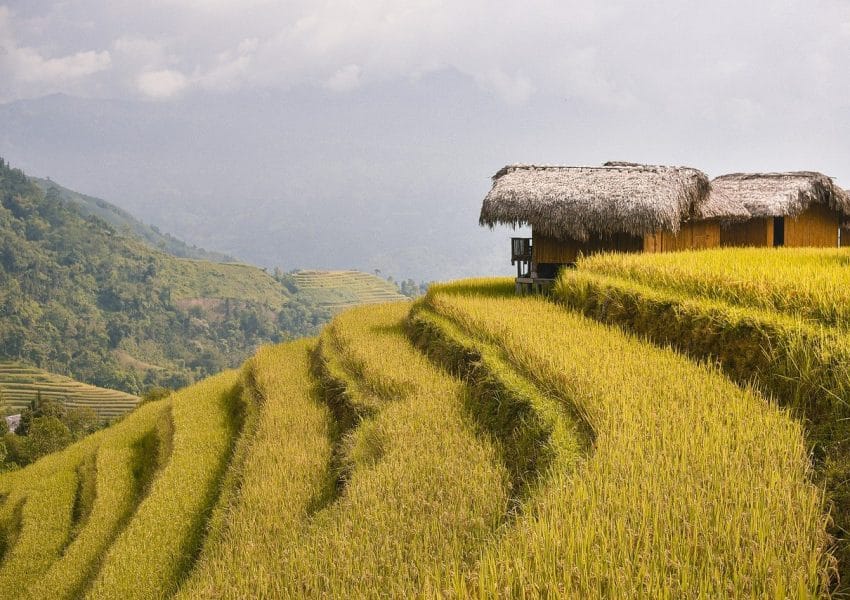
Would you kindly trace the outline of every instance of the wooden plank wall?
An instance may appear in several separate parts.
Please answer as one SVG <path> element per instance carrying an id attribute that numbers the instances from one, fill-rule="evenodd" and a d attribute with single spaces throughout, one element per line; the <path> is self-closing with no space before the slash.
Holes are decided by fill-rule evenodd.
<path id="1" fill-rule="evenodd" d="M 785 247 L 838 247 L 839 212 L 837 212 L 822 204 L 813 204 L 807 210 L 796 217 L 785 217 Z"/>
<path id="2" fill-rule="evenodd" d="M 826 206 L 814 203 L 809 209 L 796 217 L 785 217 L 784 222 L 784 247 L 836 247 L 838 243 L 839 214 Z M 721 246 L 744 246 L 767 247 L 773 246 L 773 218 L 757 218 L 741 223 L 737 223 L 721 229 Z M 845 240 L 844 244 L 850 244 L 850 240 Z"/>
<path id="3" fill-rule="evenodd" d="M 744 222 L 731 224 L 725 227 L 721 228 L 721 246 L 736 246 L 741 247 L 745 246 L 764 247 L 769 247 L 773 245 L 773 218 L 755 218 Z"/>
<path id="4" fill-rule="evenodd" d="M 704 221 L 684 224 L 677 235 L 667 232 L 658 232 L 644 236 L 644 250 L 646 252 L 664 252 L 710 248 L 719 246 L 721 242 L 721 231 L 719 223 L 715 221 Z"/>
<path id="5" fill-rule="evenodd" d="M 617 234 L 609 238 L 593 238 L 585 242 L 568 239 L 564 240 L 533 233 L 533 262 L 538 263 L 565 264 L 574 263 L 580 254 L 587 255 L 607 251 L 632 252 L 639 252 L 644 248 L 641 238 L 625 234 Z"/>
<path id="6" fill-rule="evenodd" d="M 615 235 L 613 239 L 614 247 L 613 249 L 619 252 L 641 252 L 643 249 L 643 241 L 641 237 L 623 233 Z"/>
<path id="7" fill-rule="evenodd" d="M 643 239 L 626 234 L 618 234 L 609 238 L 594 238 L 584 242 L 568 239 L 564 240 L 533 233 L 533 262 L 538 263 L 565 264 L 574 263 L 581 254 L 587 255 L 605 251 L 636 252 L 664 252 L 708 248 L 720 246 L 744 246 L 771 247 L 773 243 L 773 218 L 757 218 L 723 227 L 716 221 L 704 221 L 684 224 L 677 236 L 665 231 L 646 235 Z M 796 218 L 785 218 L 785 246 L 792 247 L 812 246 L 817 247 L 834 247 L 838 245 L 839 214 L 823 205 L 816 204 Z M 842 245 L 850 247 L 850 229 L 843 229 Z"/>
<path id="8" fill-rule="evenodd" d="M 543 263 L 566 264 L 575 262 L 580 250 L 580 243 L 574 240 L 561 240 L 554 238 L 533 233 L 532 250 L 534 263 Z"/>

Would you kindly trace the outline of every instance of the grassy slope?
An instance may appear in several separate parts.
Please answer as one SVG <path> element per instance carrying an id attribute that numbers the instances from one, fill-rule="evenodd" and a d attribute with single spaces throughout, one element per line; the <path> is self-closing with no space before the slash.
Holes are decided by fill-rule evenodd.
<path id="1" fill-rule="evenodd" d="M 184 390 L 172 397 L 173 438 L 170 457 L 153 483 L 149 492 L 126 527 L 105 554 L 102 565 L 86 597 L 93 598 L 146 598 L 166 595 L 174 591 L 200 546 L 208 516 L 218 495 L 218 490 L 239 426 L 234 416 L 241 391 L 238 387 L 238 373 L 225 372 Z"/>
<path id="2" fill-rule="evenodd" d="M 158 275 L 162 282 L 170 288 L 173 300 L 198 299 L 231 299 L 241 301 L 252 301 L 278 310 L 286 301 L 288 294 L 283 287 L 262 269 L 250 265 L 231 263 L 217 263 L 186 259 L 174 259 L 164 263 Z"/>
<path id="3" fill-rule="evenodd" d="M 538 299 L 500 298 L 466 294 L 437 286 L 428 294 L 429 307 L 473 336 L 501 348 L 512 366 L 584 417 L 594 433 L 593 454 L 574 477 L 556 476 L 529 501 L 531 507 L 507 537 L 484 555 L 476 589 L 486 595 L 509 588 L 514 594 L 569 593 L 578 597 L 620 596 L 663 597 L 733 595 L 737 596 L 806 595 L 822 588 L 827 564 L 821 494 L 808 482 L 808 461 L 800 425 L 753 393 L 734 386 L 712 369 L 698 366 L 667 350 L 659 350 Z"/>
<path id="4" fill-rule="evenodd" d="M 797 248 L 725 248 L 702 251 L 649 254 L 599 254 L 582 260 L 579 268 L 583 271 L 620 277 L 650 286 L 698 297 L 723 301 L 736 306 L 746 306 L 789 314 L 832 326 L 850 326 L 850 288 L 847 284 L 847 274 L 850 269 L 850 256 L 845 249 Z"/>
<path id="5" fill-rule="evenodd" d="M 91 407 L 101 418 L 111 418 L 123 415 L 135 408 L 140 400 L 137 396 L 118 391 L 93 386 L 76 381 L 70 378 L 18 363 L 0 362 L 0 394 L 4 403 L 4 407 L 18 412 L 40 396 L 43 399 L 56 399 L 70 406 Z"/>
<path id="6" fill-rule="evenodd" d="M 43 463 L 18 485 L 11 489 L 0 521 L 12 518 L 11 511 L 20 507 L 19 529 L 14 546 L 5 553 L 0 570 L 0 590 L 17 590 L 24 589 L 35 581 L 58 559 L 71 533 L 73 508 L 77 486 L 76 468 L 92 449 L 93 441 L 88 444 L 76 446 L 71 452 L 65 453 L 57 459 L 53 457 L 52 464 L 48 466 Z"/>
<path id="7" fill-rule="evenodd" d="M 203 552 L 197 569 L 184 587 L 180 596 L 227 597 L 232 595 L 228 590 L 272 590 L 278 585 L 275 565 L 284 564 L 290 548 L 296 546 L 304 532 L 311 510 L 329 489 L 327 467 L 331 457 L 331 419 L 328 409 L 318 401 L 316 386 L 309 373 L 308 341 L 261 349 L 251 361 L 257 399 L 262 408 L 257 425 L 246 441 L 246 459 L 239 475 L 239 484 L 234 496 L 229 499 L 217 528 L 211 533 L 211 543 Z"/>
<path id="8" fill-rule="evenodd" d="M 832 533 L 836 538 L 840 594 L 850 589 L 850 546 L 846 533 L 850 527 L 850 425 L 850 380 L 847 375 L 850 358 L 850 345 L 846 333 L 850 303 L 846 287 L 848 259 L 847 250 L 813 249 L 773 250 L 727 249 L 706 252 L 645 256 L 603 255 L 581 261 L 578 270 L 563 272 L 553 295 L 563 303 L 599 320 L 618 325 L 663 345 L 669 344 L 698 359 L 717 361 L 732 378 L 743 383 L 753 381 L 787 407 L 806 425 L 807 440 L 813 456 L 816 480 L 825 488 L 832 507 Z"/>
<path id="9" fill-rule="evenodd" d="M 124 528 L 146 494 L 154 476 L 170 457 L 170 402 L 161 401 L 143 406 L 131 417 L 116 425 L 108 434 L 102 435 L 95 456 L 93 475 L 95 496 L 71 514 L 79 513 L 80 517 L 74 521 L 75 529 L 68 538 L 61 554 L 39 578 L 26 588 L 22 596 L 34 599 L 58 599 L 79 597 L 99 568 L 103 554 Z M 82 483 L 81 470 L 78 466 L 78 491 Z"/>
<path id="10" fill-rule="evenodd" d="M 306 448 L 291 447 L 289 440 L 279 449 L 259 448 L 248 464 L 253 471 L 267 472 L 268 478 L 247 477 L 226 521 L 234 528 L 202 556 L 201 569 L 184 592 L 191 597 L 315 597 L 412 596 L 423 592 L 449 589 L 453 583 L 449 575 L 499 523 L 505 507 L 505 480 L 489 444 L 475 436 L 462 410 L 463 386 L 428 363 L 405 338 L 401 327 L 407 308 L 403 304 L 353 310 L 340 317 L 323 337 L 318 361 L 334 360 L 339 368 L 329 411 L 321 410 L 311 396 L 291 389 L 297 381 L 310 388 L 305 355 L 286 360 L 299 371 L 290 374 L 275 365 L 266 377 L 265 411 L 288 432 L 305 434 Z M 293 503 L 278 497 L 281 490 L 291 490 Z M 348 410 L 359 413 L 351 421 L 340 417 Z M 271 468 L 280 461 L 291 468 Z M 321 375 L 326 387 L 330 374 Z"/>
<path id="11" fill-rule="evenodd" d="M 809 464 L 799 424 L 755 393 L 734 386 L 717 372 L 536 299 L 510 298 L 511 286 L 500 280 L 434 287 L 423 303 L 364 307 L 343 313 L 324 333 L 310 361 L 307 341 L 263 349 L 243 370 L 206 380 L 159 404 L 145 406 L 119 424 L 15 473 L 0 474 L 0 575 L 28 583 L 30 596 L 73 597 L 162 597 L 177 590 L 181 597 L 354 597 L 455 595 L 465 597 L 572 595 L 578 597 L 805 597 L 822 591 L 827 558 L 822 496 L 808 481 Z M 170 414 L 173 436 L 158 434 L 164 451 L 133 450 L 162 414 Z M 42 540 L 33 533 L 36 519 L 46 530 Z M 94 497 L 88 491 L 93 473 L 97 476 Z"/>

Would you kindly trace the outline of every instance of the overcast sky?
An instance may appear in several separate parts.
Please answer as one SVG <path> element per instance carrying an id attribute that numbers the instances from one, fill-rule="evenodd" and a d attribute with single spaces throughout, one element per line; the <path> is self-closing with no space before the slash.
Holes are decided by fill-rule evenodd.
<path id="1" fill-rule="evenodd" d="M 251 244 L 314 211 L 345 222 L 369 212 L 385 213 L 430 203 L 430 214 L 398 219 L 397 227 L 424 227 L 480 240 L 480 254 L 490 255 L 493 247 L 474 220 L 490 175 L 506 162 L 595 163 L 610 159 L 689 164 L 714 175 L 737 170 L 815 169 L 826 172 L 850 188 L 850 0 L 681 1 L 420 1 L 108 0 L 27 0 L 0 4 L 0 101 L 14 108 L 0 114 L 0 152 L 13 164 L 107 198 L 194 240 L 261 262 L 293 266 L 284 248 L 264 258 Z M 217 211 L 225 200 L 243 211 L 257 234 L 247 241 L 234 234 L 216 246 Z M 343 257 L 333 257 L 334 241 L 312 230 L 319 266 L 342 266 Z M 39 97 L 59 93 L 82 100 L 61 109 L 37 103 Z M 142 159 L 129 146 L 161 147 L 162 160 Z M 33 119 L 60 118 L 62 122 L 39 134 Z M 81 166 L 110 156 L 110 174 Z M 389 246 L 361 260 L 360 266 L 396 249 Z M 229 186 L 223 174 L 229 169 L 245 186 Z M 73 129 L 78 145 L 56 139 Z M 260 201 L 266 203 L 262 212 L 248 219 Z M 124 120 L 141 124 L 128 133 Z"/>
<path id="2" fill-rule="evenodd" d="M 133 97 L 167 100 L 194 89 L 222 92 L 249 88 L 318 86 L 340 95 L 379 81 L 414 78 L 433 71 L 453 68 L 508 104 L 523 104 L 536 95 L 576 97 L 625 110 L 649 104 L 671 110 L 721 114 L 743 125 L 755 125 L 779 109 L 804 118 L 815 112 L 846 107 L 850 45 L 850 4 L 845 0 L 789 0 L 686 2 L 681 0 L 628 2 L 546 1 L 338 1 L 186 0 L 70 0 L 58 1 L 28 0 L 8 3 L 0 9 L 0 43 L 2 47 L 2 98 L 6 101 L 57 92 L 88 96 Z"/>

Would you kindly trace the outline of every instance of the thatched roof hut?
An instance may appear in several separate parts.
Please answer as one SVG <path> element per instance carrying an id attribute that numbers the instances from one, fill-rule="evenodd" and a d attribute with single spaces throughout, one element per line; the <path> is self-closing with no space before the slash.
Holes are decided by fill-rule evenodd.
<path id="1" fill-rule="evenodd" d="M 508 165 L 493 176 L 493 186 L 483 202 L 479 224 L 492 227 L 498 224 L 516 225 L 531 225 L 535 232 L 548 236 L 584 241 L 594 236 L 609 236 L 621 233 L 639 236 L 661 231 L 677 233 L 684 221 L 704 219 L 735 219 L 748 218 L 749 214 L 740 203 L 723 194 L 709 194 L 709 180 L 703 172 L 693 168 L 658 166 L 618 162 L 599 167 Z"/>
<path id="2" fill-rule="evenodd" d="M 718 194 L 743 204 L 755 218 L 794 216 L 800 215 L 813 204 L 822 204 L 840 213 L 850 214 L 850 193 L 836 186 L 830 177 L 817 172 L 802 171 L 779 173 L 736 173 L 724 175 L 716 178 L 711 182 L 711 194 Z"/>

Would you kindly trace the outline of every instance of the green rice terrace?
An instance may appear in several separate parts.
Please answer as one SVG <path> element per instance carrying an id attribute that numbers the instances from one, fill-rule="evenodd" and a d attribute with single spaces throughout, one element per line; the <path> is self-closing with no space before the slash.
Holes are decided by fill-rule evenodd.
<path id="1" fill-rule="evenodd" d="M 850 528 L 850 363 L 846 251 L 766 249 L 594 256 L 561 273 L 549 297 L 515 295 L 511 279 L 480 279 L 433 286 L 421 300 L 355 307 L 338 315 L 318 337 L 263 347 L 239 369 L 220 373 L 161 400 L 146 402 L 114 425 L 21 469 L 0 474 L 0 587 L 7 598 L 541 598 L 842 598 L 850 587 L 850 555 L 845 532 Z"/>
<path id="2" fill-rule="evenodd" d="M 82 383 L 67 377 L 15 362 L 0 362 L 0 395 L 5 407 L 16 413 L 30 405 L 34 401 L 39 399 L 48 400 L 56 400 L 69 407 L 88 407 L 94 410 L 98 417 L 105 419 L 117 418 L 131 412 L 139 403 L 139 397 L 119 391 L 102 388 Z"/>
<path id="3" fill-rule="evenodd" d="M 319 306 L 335 311 L 340 311 L 361 304 L 369 304 L 403 300 L 407 298 L 400 294 L 396 286 L 390 282 L 365 272 L 349 270 L 331 271 L 302 270 L 293 272 L 292 277 L 301 295 Z"/>

